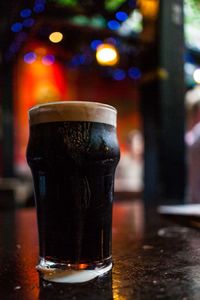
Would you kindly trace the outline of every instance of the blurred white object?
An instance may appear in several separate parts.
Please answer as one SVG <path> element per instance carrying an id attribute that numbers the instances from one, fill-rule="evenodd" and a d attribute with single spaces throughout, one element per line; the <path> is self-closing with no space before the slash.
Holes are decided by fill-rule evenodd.
<path id="1" fill-rule="evenodd" d="M 187 92 L 185 99 L 186 107 L 188 115 L 187 124 L 188 130 L 185 136 L 185 140 L 187 148 L 187 173 L 188 177 L 187 188 L 187 201 L 191 203 L 200 203 L 200 87 L 196 86 L 195 88 Z"/>
<path id="2" fill-rule="evenodd" d="M 141 192 L 143 188 L 143 136 L 139 130 L 134 130 L 129 133 L 127 138 L 128 152 L 121 155 L 120 161 L 117 167 L 115 181 L 115 191 L 134 192 Z"/>
<path id="3" fill-rule="evenodd" d="M 185 96 L 185 100 L 186 108 L 189 109 L 195 104 L 199 103 L 200 101 L 200 85 L 195 86 L 192 90 L 187 91 L 186 95 Z"/>
<path id="4" fill-rule="evenodd" d="M 171 215 L 178 216 L 200 216 L 200 204 L 185 204 L 183 205 L 162 205 L 158 207 L 158 212 L 161 214 Z"/>

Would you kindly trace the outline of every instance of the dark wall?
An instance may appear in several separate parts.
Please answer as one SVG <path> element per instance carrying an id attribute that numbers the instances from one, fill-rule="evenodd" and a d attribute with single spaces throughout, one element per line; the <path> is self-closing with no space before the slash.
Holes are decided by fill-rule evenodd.
<path id="1" fill-rule="evenodd" d="M 160 13 L 161 17 L 160 36 L 160 62 L 161 74 L 163 69 L 163 78 L 161 76 L 160 83 L 161 115 L 162 116 L 161 155 L 162 176 L 164 196 L 167 198 L 183 199 L 185 188 L 185 156 L 184 133 L 184 121 L 185 117 L 184 110 L 184 96 L 185 92 L 184 77 L 184 43 L 183 20 L 183 0 L 162 0 L 161 3 Z"/>
<path id="2" fill-rule="evenodd" d="M 143 80 L 141 87 L 141 106 L 144 123 L 145 151 L 145 174 L 144 179 L 145 183 L 144 198 L 148 203 L 160 198 L 176 201 L 183 201 L 185 189 L 185 156 L 184 133 L 184 95 L 185 91 L 184 80 L 184 45 L 183 22 L 183 0 L 161 0 L 160 4 L 158 17 L 151 26 L 155 26 L 155 34 L 151 42 L 146 48 L 142 55 L 141 64 L 145 66 L 143 71 L 145 77 L 149 80 Z"/>

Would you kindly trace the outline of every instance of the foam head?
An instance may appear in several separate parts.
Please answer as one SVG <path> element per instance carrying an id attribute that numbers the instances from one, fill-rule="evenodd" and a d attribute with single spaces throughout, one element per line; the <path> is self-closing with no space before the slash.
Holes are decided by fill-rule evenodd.
<path id="1" fill-rule="evenodd" d="M 53 102 L 35 106 L 29 110 L 29 119 L 30 125 L 53 122 L 66 121 L 78 121 L 95 122 L 108 124 L 116 127 L 116 122 L 117 112 L 115 108 L 109 105 L 103 103 L 80 101 L 68 101 L 64 102 Z"/>

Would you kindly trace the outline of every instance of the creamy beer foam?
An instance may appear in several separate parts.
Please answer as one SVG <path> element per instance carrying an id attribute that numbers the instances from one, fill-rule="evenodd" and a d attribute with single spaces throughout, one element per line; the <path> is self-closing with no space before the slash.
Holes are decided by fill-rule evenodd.
<path id="1" fill-rule="evenodd" d="M 115 108 L 109 105 L 101 103 L 94 102 L 78 101 L 68 101 L 64 102 L 53 102 L 36 106 L 29 110 L 29 117 L 30 125 L 38 124 L 43 123 L 63 121 L 83 121 L 96 122 L 108 124 L 116 127 L 116 122 L 117 112 Z"/>

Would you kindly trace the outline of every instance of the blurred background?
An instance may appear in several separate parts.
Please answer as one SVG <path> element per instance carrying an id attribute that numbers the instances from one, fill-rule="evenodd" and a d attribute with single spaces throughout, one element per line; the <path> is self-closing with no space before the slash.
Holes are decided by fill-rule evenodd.
<path id="1" fill-rule="evenodd" d="M 29 131 L 27 110 L 34 105 L 52 101 L 80 100 L 102 102 L 115 106 L 118 111 L 118 134 L 121 151 L 121 159 L 116 172 L 115 190 L 117 199 L 142 197 L 147 204 L 160 199 L 170 199 L 173 203 L 187 201 L 188 182 L 187 147 L 185 140 L 186 131 L 190 129 L 191 117 L 188 113 L 185 102 L 191 104 L 191 98 L 200 100 L 198 89 L 200 82 L 200 0 L 104 0 L 100 1 L 88 0 L 11 0 L 0 3 L 1 26 L 0 31 L 0 189 L 0 207 L 20 207 L 33 205 L 33 193 L 30 173 L 25 157 Z"/>

